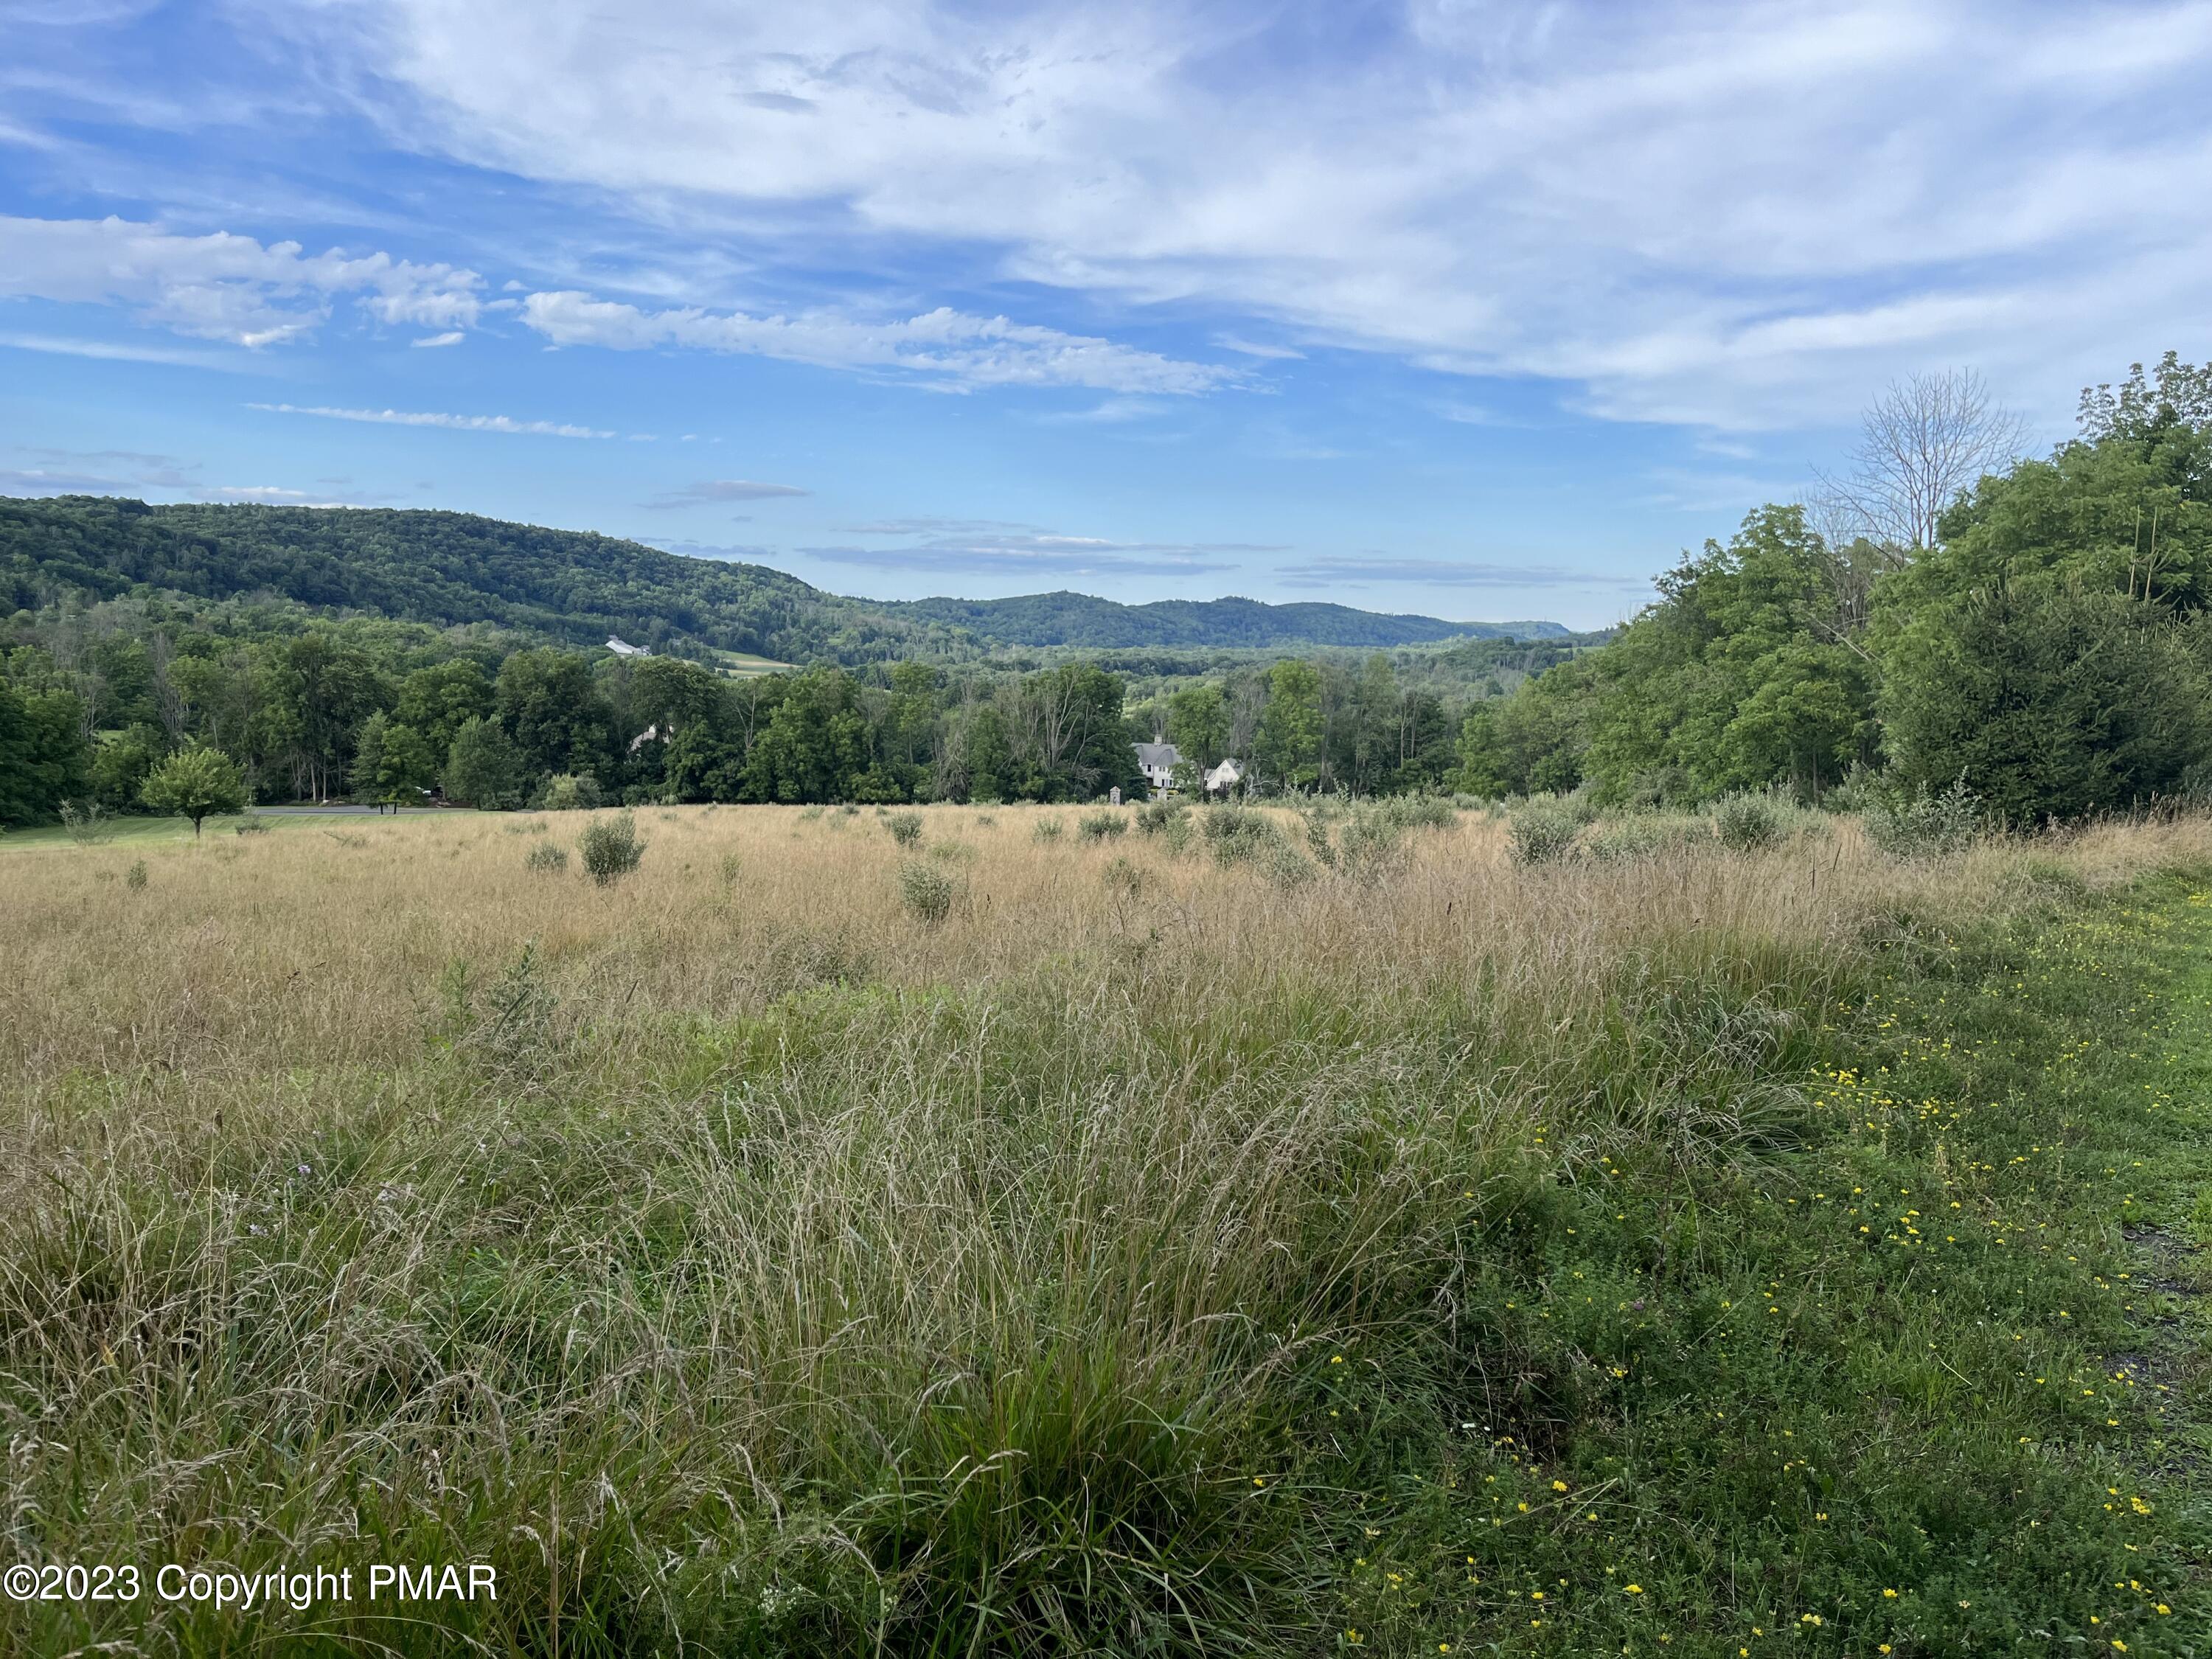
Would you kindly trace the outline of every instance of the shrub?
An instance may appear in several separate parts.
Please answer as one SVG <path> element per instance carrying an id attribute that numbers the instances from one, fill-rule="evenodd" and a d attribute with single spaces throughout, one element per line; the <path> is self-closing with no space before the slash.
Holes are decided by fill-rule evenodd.
<path id="1" fill-rule="evenodd" d="M 255 836 L 269 833 L 271 826 L 267 818 L 257 816 L 247 816 L 234 826 L 235 834 L 240 836 Z"/>
<path id="2" fill-rule="evenodd" d="M 720 860 L 720 872 L 721 878 L 726 885 L 733 885 L 740 872 L 742 861 L 736 853 L 725 853 Z"/>
<path id="3" fill-rule="evenodd" d="M 148 871 L 146 862 L 142 859 L 134 861 L 126 873 L 125 878 L 126 885 L 132 890 L 143 890 L 148 884 Z"/>
<path id="4" fill-rule="evenodd" d="M 1568 856 L 1573 849 L 1583 822 L 1573 810 L 1559 801 L 1534 799 L 1511 814 L 1509 830 L 1512 856 L 1516 863 L 1531 866 L 1556 862 Z"/>
<path id="5" fill-rule="evenodd" d="M 826 811 L 825 807 L 820 805 L 813 805 L 803 808 L 797 816 L 801 822 L 809 822 L 821 818 Z"/>
<path id="6" fill-rule="evenodd" d="M 64 801 L 59 806 L 59 815 L 70 838 L 80 846 L 100 845 L 111 839 L 115 831 L 112 821 L 96 801 L 88 800 L 81 806 Z"/>
<path id="7" fill-rule="evenodd" d="M 927 926 L 938 926 L 948 916 L 959 891 L 959 883 L 947 873 L 918 860 L 902 862 L 898 875 L 899 896 L 902 907 L 912 915 Z"/>
<path id="8" fill-rule="evenodd" d="M 567 849 L 550 842 L 541 842 L 532 847 L 526 860 L 526 867 L 532 871 L 552 872 L 564 872 L 568 868 L 568 856 Z"/>
<path id="9" fill-rule="evenodd" d="M 1715 831 L 1721 843 L 1733 852 L 1751 852 L 1771 847 L 1782 840 L 1785 833 L 1784 817 L 1771 800 L 1759 795 L 1738 794 L 1723 799 L 1711 811 Z"/>
<path id="10" fill-rule="evenodd" d="M 902 811 L 888 815 L 885 819 L 886 827 L 896 844 L 902 847 L 910 847 L 919 842 L 923 830 L 923 820 L 920 812 Z"/>
<path id="11" fill-rule="evenodd" d="M 1185 819 L 1188 811 L 1186 804 L 1178 800 L 1164 800 L 1146 805 L 1139 809 L 1136 817 L 1138 830 L 1146 836 L 1157 836 L 1167 833 L 1172 826 L 1181 823 Z"/>
<path id="12" fill-rule="evenodd" d="M 1055 816 L 1038 819 L 1033 827 L 1033 838 L 1039 842 L 1051 842 L 1059 839 L 1064 832 L 1065 826 L 1063 821 Z"/>
<path id="13" fill-rule="evenodd" d="M 559 774 L 549 778 L 544 788 L 542 805 L 547 811 L 594 810 L 603 804 L 603 793 L 598 778 L 588 775 Z"/>
<path id="14" fill-rule="evenodd" d="M 1932 794 L 1923 786 L 1914 794 L 1876 800 L 1863 812 L 1863 820 L 1869 839 L 1881 849 L 1895 856 L 1915 857 L 1955 852 L 1969 844 L 1984 827 L 1983 802 L 1967 787 L 1963 775 L 1944 791 Z"/>
<path id="15" fill-rule="evenodd" d="M 1375 805 L 1370 811 L 1396 829 L 1450 828 L 1457 823 L 1459 807 L 1455 799 L 1437 796 L 1421 795 L 1394 797 Z"/>
<path id="16" fill-rule="evenodd" d="M 1714 826 L 1706 819 L 1692 816 L 1638 813 L 1604 823 L 1581 844 L 1582 854 L 1598 863 L 1621 863 L 1712 844 Z"/>
<path id="17" fill-rule="evenodd" d="M 606 886 L 638 868 L 646 843 L 638 837 L 633 814 L 626 809 L 588 825 L 579 838 L 578 847 L 586 872 L 598 885 Z"/>
<path id="18" fill-rule="evenodd" d="M 1279 826 L 1261 810 L 1243 806 L 1224 806 L 1207 810 L 1200 817 L 1201 836 L 1218 865 L 1226 866 L 1254 860 L 1274 848 L 1287 845 Z"/>
<path id="19" fill-rule="evenodd" d="M 979 812 L 975 815 L 975 821 L 979 827 L 989 827 L 995 824 L 996 820 L 994 815 L 988 812 Z"/>
<path id="20" fill-rule="evenodd" d="M 1128 817 L 1123 812 L 1109 809 L 1085 815 L 1079 822 L 1079 832 L 1084 839 L 1097 841 L 1126 834 L 1128 828 Z"/>

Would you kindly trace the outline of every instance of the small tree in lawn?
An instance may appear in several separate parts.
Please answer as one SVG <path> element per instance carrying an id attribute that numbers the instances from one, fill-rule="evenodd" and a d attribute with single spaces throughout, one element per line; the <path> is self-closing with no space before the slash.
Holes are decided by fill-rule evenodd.
<path id="1" fill-rule="evenodd" d="M 172 755 L 155 767 L 142 787 L 141 799 L 154 811 L 190 818 L 198 838 L 204 817 L 242 812 L 246 801 L 244 782 L 232 760 L 218 749 L 196 746 Z"/>

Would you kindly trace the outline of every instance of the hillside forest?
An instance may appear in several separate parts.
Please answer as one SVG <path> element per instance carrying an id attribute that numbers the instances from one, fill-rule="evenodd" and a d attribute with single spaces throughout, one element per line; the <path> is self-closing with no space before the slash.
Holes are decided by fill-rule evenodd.
<path id="1" fill-rule="evenodd" d="M 975 627 L 975 608 L 870 606 L 750 567 L 713 568 L 629 544 L 438 515 L 148 507 L 88 497 L 0 503 L 0 825 L 46 822 L 69 804 L 145 811 L 149 778 L 173 756 L 218 750 L 256 800 L 448 800 L 489 808 L 603 799 L 750 802 L 1082 800 L 1139 786 L 1131 743 L 1166 738 L 1199 766 L 1236 755 L 1259 793 L 1583 794 L 1605 805 L 1685 805 L 1751 790 L 1820 800 L 1839 787 L 1919 798 L 1962 787 L 2004 822 L 2069 818 L 2201 792 L 2212 775 L 2212 373 L 2167 356 L 2082 395 L 2077 434 L 2040 458 L 2004 454 L 1978 395 L 1948 402 L 1948 447 L 1899 460 L 1873 411 L 1863 470 L 1812 502 L 1764 505 L 1657 580 L 1658 599 L 1612 636 L 1438 639 L 1402 617 L 1370 652 L 1343 647 L 1340 617 L 1298 651 L 1184 629 L 1154 651 L 1125 642 L 1121 619 L 1085 650 L 1081 606 L 1056 608 L 1027 652 Z M 434 559 L 405 541 L 415 520 L 471 526 Z M 586 641 L 624 624 L 653 654 L 621 656 Z"/>

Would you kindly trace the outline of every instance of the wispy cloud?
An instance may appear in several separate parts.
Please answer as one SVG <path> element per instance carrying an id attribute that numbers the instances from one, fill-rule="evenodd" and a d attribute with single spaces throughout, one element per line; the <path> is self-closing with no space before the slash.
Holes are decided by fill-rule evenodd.
<path id="1" fill-rule="evenodd" d="M 1237 568 L 1237 563 L 1221 556 L 1281 550 L 1260 544 L 1127 542 L 1040 532 L 1000 532 L 938 537 L 899 547 L 810 546 L 793 550 L 823 562 L 877 569 L 952 574 L 1027 574 L 1044 580 L 1084 576 L 1198 574 Z"/>
<path id="2" fill-rule="evenodd" d="M 450 329 L 473 324 L 480 314 L 482 279 L 474 272 L 443 264 L 420 264 L 380 252 L 355 257 L 337 250 L 309 256 L 296 241 L 270 243 L 224 232 L 193 236 L 112 217 L 97 221 L 0 217 L 0 296 L 124 306 L 143 321 L 177 332 L 254 348 L 296 341 L 328 319 L 332 300 L 343 295 L 382 324 Z"/>
<path id="3" fill-rule="evenodd" d="M 703 480 L 674 490 L 667 491 L 643 505 L 654 509 L 669 509 L 721 503 L 808 496 L 811 492 L 802 487 L 744 480 Z"/>
<path id="4" fill-rule="evenodd" d="M 1444 587 L 1642 587 L 1642 582 L 1624 582 L 1620 577 L 1550 564 L 1516 565 L 1379 556 L 1321 557 L 1279 567 L 1279 574 L 1301 586 L 1314 586 L 1408 584 Z"/>
<path id="5" fill-rule="evenodd" d="M 1208 323 L 1220 349 L 1267 362 L 1300 343 L 1385 353 L 1451 374 L 1536 375 L 1577 384 L 1584 410 L 1604 418 L 1750 427 L 1813 418 L 1925 362 L 1978 361 L 1999 384 L 2068 377 L 2194 334 L 2212 297 L 2212 228 L 2176 205 L 2200 201 L 2212 154 L 2196 95 L 2212 64 L 2212 7 L 2191 0 L 2090 8 L 2045 0 L 1858 0 L 1830 7 L 1680 0 L 1631 8 L 1582 0 L 1522 9 L 1422 1 L 1376 9 L 1040 5 L 727 9 L 687 4 L 578 14 L 547 30 L 529 0 L 355 2 L 256 14 L 353 73 L 363 102 L 413 147 L 636 204 L 654 216 L 684 201 L 744 224 L 754 245 L 848 251 L 894 283 L 954 270 L 974 286 L 1012 276 L 1113 307 L 1160 302 Z M 584 314 L 582 295 L 539 295 L 538 326 L 601 343 L 765 351 L 809 361 L 945 375 L 956 384 L 1073 383 L 1124 392 L 1190 390 L 1218 379 L 1097 343 L 1073 359 L 1046 342 L 910 343 L 891 325 L 677 310 Z M 638 123 L 635 88 L 648 83 L 672 119 Z"/>
<path id="6" fill-rule="evenodd" d="M 259 411 L 378 424 L 441 428 L 452 430 L 592 439 L 611 439 L 618 435 L 614 431 L 540 420 L 519 421 L 503 415 L 466 415 L 450 413 L 252 403 L 246 406 Z"/>
<path id="7" fill-rule="evenodd" d="M 168 348 L 46 335 L 0 332 L 0 347 L 103 361 L 133 362 L 235 371 L 249 369 L 254 365 L 242 356 L 183 348 Z"/>
<path id="8" fill-rule="evenodd" d="M 766 317 L 685 307 L 652 311 L 575 291 L 532 293 L 524 301 L 520 320 L 559 346 L 600 346 L 615 349 L 686 349 L 755 355 L 829 367 L 896 373 L 949 391 L 992 386 L 1077 386 L 1127 392 L 1195 394 L 1231 383 L 1237 377 L 1227 368 L 1178 360 L 1098 338 L 941 307 L 905 319 L 874 322 L 834 312 Z"/>
<path id="9" fill-rule="evenodd" d="M 410 343 L 413 349 L 436 349 L 453 346 L 461 343 L 465 337 L 465 331 L 459 330 L 452 330 L 434 335 L 415 338 Z"/>

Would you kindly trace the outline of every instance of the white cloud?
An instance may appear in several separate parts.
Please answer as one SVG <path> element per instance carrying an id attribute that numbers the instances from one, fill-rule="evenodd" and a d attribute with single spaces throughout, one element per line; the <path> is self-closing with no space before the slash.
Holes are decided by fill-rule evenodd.
<path id="1" fill-rule="evenodd" d="M 461 330 L 453 330 L 433 336 L 417 337 L 410 343 L 412 348 L 433 349 L 449 347 L 460 343 L 466 337 Z"/>
<path id="2" fill-rule="evenodd" d="M 869 568 L 942 573 L 976 573 L 1054 580 L 1076 576 L 1190 575 L 1236 568 L 1238 563 L 1222 556 L 1281 551 L 1278 546 L 1248 544 L 1192 544 L 1133 542 L 1019 530 L 984 530 L 975 533 L 937 536 L 910 545 L 890 548 L 819 546 L 797 548 L 794 551 L 825 562 Z M 864 526 L 860 533 L 899 533 Z"/>
<path id="3" fill-rule="evenodd" d="M 1365 586 L 1377 583 L 1411 584 L 1438 587 L 1474 586 L 1528 588 L 1585 586 L 1644 588 L 1649 584 L 1555 565 L 1506 565 L 1376 556 L 1352 557 L 1322 557 L 1280 567 L 1279 574 L 1297 586 Z"/>
<path id="4" fill-rule="evenodd" d="M 1750 427 L 1826 416 L 1901 368 L 1978 361 L 2003 391 L 2047 390 L 2200 333 L 2212 295 L 2211 137 L 2197 112 L 2212 54 L 2212 4 L 2198 0 L 2087 8 L 2047 0 L 1674 0 L 1636 8 L 1590 0 L 1528 9 L 1413 0 L 1396 7 L 1212 9 L 1156 0 L 992 8 L 873 0 L 843 7 L 734 8 L 710 0 L 615 9 L 531 0 L 330 0 L 308 9 L 259 3 L 258 20 L 309 50 L 400 143 L 629 203 L 658 227 L 742 224 L 750 247 L 791 250 L 803 264 L 1049 283 L 1115 303 L 1170 301 L 1242 352 L 1279 331 L 1300 343 L 1382 351 L 1450 373 L 1549 376 L 1581 385 L 1583 407 L 1608 417 Z M 553 294 L 535 324 L 599 343 L 770 351 L 810 362 L 1128 392 L 1188 390 L 1194 367 L 1132 362 L 1098 341 L 1069 356 L 1042 339 L 915 338 L 899 325 L 609 307 Z"/>
<path id="5" fill-rule="evenodd" d="M 503 415 L 478 416 L 443 413 L 253 403 L 246 407 L 263 411 L 380 424 L 433 428 L 453 430 L 579 438 L 611 439 L 618 435 L 613 431 L 545 421 L 518 421 Z"/>
<path id="6" fill-rule="evenodd" d="M 1104 340 L 942 307 L 902 319 L 870 321 L 836 313 L 760 317 L 687 307 L 648 311 L 575 291 L 531 293 L 523 303 L 522 321 L 559 346 L 593 345 L 619 349 L 687 348 L 757 355 L 822 366 L 910 373 L 944 386 L 966 388 L 990 386 L 1082 386 L 1129 392 L 1196 393 L 1229 382 L 1234 375 L 1217 367 L 1177 361 Z"/>
<path id="7" fill-rule="evenodd" d="M 0 217 L 0 297 L 126 306 L 142 320 L 176 332 L 253 347 L 287 343 L 310 333 L 330 317 L 334 300 L 347 297 L 376 321 L 447 330 L 476 323 L 482 280 L 474 272 L 441 264 L 422 265 L 378 252 L 356 257 L 334 250 L 310 256 L 295 242 L 261 243 L 252 238 L 221 232 L 197 236 L 112 217 L 98 221 Z"/>
<path id="8" fill-rule="evenodd" d="M 705 480 L 665 493 L 646 505 L 657 508 L 670 508 L 728 502 L 806 496 L 812 492 L 800 487 L 745 480 Z"/>

